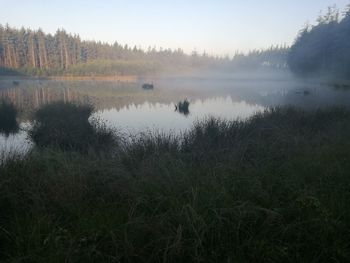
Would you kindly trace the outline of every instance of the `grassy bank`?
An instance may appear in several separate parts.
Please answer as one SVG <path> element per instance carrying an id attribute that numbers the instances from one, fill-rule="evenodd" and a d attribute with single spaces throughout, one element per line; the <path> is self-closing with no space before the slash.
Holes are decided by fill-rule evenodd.
<path id="1" fill-rule="evenodd" d="M 246 122 L 228 122 L 215 119 L 208 119 L 195 125 L 182 139 L 167 134 L 147 134 L 133 141 L 119 142 L 116 153 L 90 151 L 83 154 L 77 152 L 48 148 L 35 149 L 23 159 L 13 157 L 8 163 L 0 165 L 0 262 L 345 262 L 350 259 L 350 140 L 350 112 L 343 109 L 334 109 L 306 112 L 290 108 L 280 108 L 256 115 Z"/>

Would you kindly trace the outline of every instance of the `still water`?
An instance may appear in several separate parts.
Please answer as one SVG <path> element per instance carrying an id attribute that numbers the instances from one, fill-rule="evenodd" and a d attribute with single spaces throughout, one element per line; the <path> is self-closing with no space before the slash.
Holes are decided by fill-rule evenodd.
<path id="1" fill-rule="evenodd" d="M 226 97 L 216 97 L 204 99 L 195 99 L 190 101 L 189 114 L 185 115 L 175 111 L 174 103 L 153 103 L 147 102 L 137 105 L 132 103 L 119 109 L 114 108 L 105 110 L 101 110 L 96 114 L 105 121 L 106 119 L 111 126 L 129 134 L 135 134 L 141 131 L 150 130 L 165 132 L 171 132 L 175 133 L 183 131 L 190 127 L 195 121 L 200 120 L 208 116 L 214 116 L 227 119 L 244 119 L 259 111 L 263 110 L 265 108 L 256 104 L 249 104 L 244 101 L 235 102 L 229 95 Z"/>
<path id="2" fill-rule="evenodd" d="M 9 152 L 25 152 L 32 146 L 27 137 L 27 131 L 30 126 L 30 115 L 37 108 L 44 104 L 59 100 L 93 103 L 96 109 L 95 117 L 97 117 L 122 133 L 136 135 L 145 131 L 156 131 L 178 133 L 190 128 L 195 121 L 211 116 L 219 117 L 225 119 L 245 119 L 269 107 L 288 105 L 293 105 L 304 108 L 316 108 L 335 105 L 350 106 L 350 92 L 345 89 L 332 87 L 316 81 L 296 80 L 287 73 L 273 74 L 228 76 L 194 77 L 176 77 L 141 79 L 131 82 L 80 80 L 18 79 L 20 85 L 13 85 L 13 78 L 0 78 L 0 97 L 13 102 L 20 112 L 21 129 L 19 133 L 7 136 L 0 133 L 0 153 Z M 175 110 L 175 104 L 186 99 L 190 102 L 189 113 L 185 115 Z M 154 90 L 142 90 L 142 84 L 151 80 L 154 84 Z"/>

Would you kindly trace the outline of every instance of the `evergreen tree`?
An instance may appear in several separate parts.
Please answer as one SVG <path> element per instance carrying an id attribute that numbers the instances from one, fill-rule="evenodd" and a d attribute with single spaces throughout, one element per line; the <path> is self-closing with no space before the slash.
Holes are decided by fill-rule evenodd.
<path id="1" fill-rule="evenodd" d="M 340 12 L 334 7 L 330 7 L 325 15 L 321 15 L 317 21 L 317 25 L 311 27 L 309 26 L 305 27 L 300 33 L 291 48 L 288 57 L 288 64 L 292 71 L 299 75 L 303 75 L 305 76 L 325 74 L 343 78 L 349 78 L 350 74 L 350 7 L 343 13 L 343 17 L 340 16 Z"/>

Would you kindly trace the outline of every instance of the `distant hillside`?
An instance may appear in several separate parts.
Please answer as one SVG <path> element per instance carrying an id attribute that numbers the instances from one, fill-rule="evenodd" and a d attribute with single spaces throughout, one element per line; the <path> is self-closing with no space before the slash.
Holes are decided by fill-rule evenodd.
<path id="1" fill-rule="evenodd" d="M 203 69 L 233 70 L 261 67 L 269 67 L 280 68 L 286 66 L 288 47 L 275 46 L 265 50 L 255 50 L 246 55 L 238 53 L 232 58 L 208 56 L 205 52 L 201 54 L 194 52 L 186 54 L 180 49 L 175 50 L 159 48 L 150 48 L 146 51 L 136 47 L 131 47 L 117 43 L 112 45 L 100 42 L 81 40 L 78 35 L 69 34 L 64 30 L 58 30 L 54 35 L 45 33 L 41 30 L 19 29 L 0 25 L 0 75 L 24 74 L 29 75 L 58 75 L 87 76 L 96 75 L 141 75 L 157 73 L 167 71 L 185 71 Z"/>

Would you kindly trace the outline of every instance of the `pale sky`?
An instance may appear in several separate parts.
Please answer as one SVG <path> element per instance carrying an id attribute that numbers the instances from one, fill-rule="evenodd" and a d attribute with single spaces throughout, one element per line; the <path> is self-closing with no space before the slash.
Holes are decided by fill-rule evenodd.
<path id="1" fill-rule="evenodd" d="M 33 29 L 41 28 L 48 33 L 53 33 L 59 28 L 64 28 L 67 32 L 79 34 L 82 39 L 113 43 L 116 41 L 122 44 L 135 45 L 145 49 L 149 46 L 168 48 L 181 48 L 189 53 L 194 50 L 200 52 L 204 50 L 208 53 L 221 55 L 232 54 L 237 50 L 245 51 L 256 48 L 265 48 L 273 44 L 291 44 L 299 31 L 307 21 L 313 23 L 319 15 L 321 10 L 325 10 L 329 6 L 336 4 L 339 8 L 343 8 L 350 3 L 350 0 L 152 0 L 58 0 L 0 0 L 0 23 L 4 25 L 8 23 L 12 27 L 29 27 Z"/>

